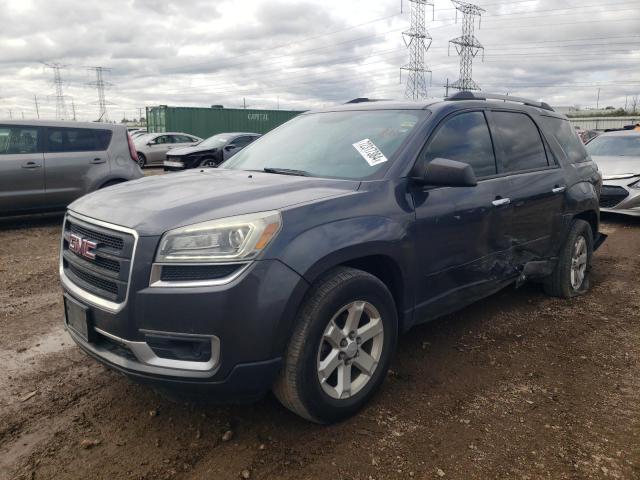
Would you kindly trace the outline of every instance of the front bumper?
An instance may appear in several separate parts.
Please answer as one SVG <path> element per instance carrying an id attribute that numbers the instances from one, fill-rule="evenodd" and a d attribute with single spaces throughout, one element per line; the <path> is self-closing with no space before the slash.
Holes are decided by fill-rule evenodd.
<path id="1" fill-rule="evenodd" d="M 68 279 L 63 278 L 63 289 L 65 294 L 88 308 L 92 333 L 88 342 L 72 330 L 68 329 L 73 340 L 88 354 L 102 363 L 139 381 L 167 387 L 188 385 L 193 389 L 214 390 L 218 395 L 235 397 L 239 394 L 255 395 L 267 390 L 275 379 L 297 309 L 308 286 L 305 280 L 284 264 L 276 260 L 255 261 L 227 284 L 206 286 L 150 286 L 151 266 L 159 237 L 139 237 L 136 250 L 127 299 L 121 309 L 109 311 L 92 301 L 92 296 L 64 286 Z M 211 339 L 211 358 L 201 362 L 180 361 L 164 358 L 154 353 L 146 343 L 149 332 L 181 338 L 187 337 Z"/>
<path id="2" fill-rule="evenodd" d="M 178 157 L 168 157 L 163 163 L 164 169 L 166 171 L 178 171 L 186 169 L 183 159 Z"/>
<path id="3" fill-rule="evenodd" d="M 191 156 L 184 156 L 180 157 L 172 156 L 168 156 L 164 163 L 163 163 L 165 171 L 179 171 L 187 169 L 197 168 L 205 157 Z"/>
<path id="4" fill-rule="evenodd" d="M 280 357 L 265 361 L 246 363 L 235 365 L 224 378 L 198 380 L 188 376 L 163 375 L 157 371 L 150 371 L 138 362 L 127 360 L 95 344 L 86 342 L 71 330 L 67 329 L 71 337 L 84 352 L 109 368 L 125 375 L 136 382 L 164 390 L 170 393 L 179 392 L 181 399 L 192 397 L 200 400 L 202 394 L 214 396 L 208 400 L 238 401 L 251 400 L 259 397 L 267 391 L 275 381 L 280 370 L 282 361 Z"/>
<path id="5" fill-rule="evenodd" d="M 638 177 L 632 178 L 613 180 L 605 180 L 603 186 L 603 194 L 601 195 L 600 210 L 604 212 L 616 213 L 634 216 L 640 216 L 640 189 L 629 186 L 640 179 Z M 614 192 L 616 195 L 607 196 L 605 192 Z"/>

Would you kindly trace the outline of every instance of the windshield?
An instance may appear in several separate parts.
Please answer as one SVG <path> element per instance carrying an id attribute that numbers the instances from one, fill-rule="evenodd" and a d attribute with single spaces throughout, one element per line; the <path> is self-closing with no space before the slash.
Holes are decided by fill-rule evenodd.
<path id="1" fill-rule="evenodd" d="M 227 135 L 215 135 L 200 142 L 198 145 L 199 146 L 210 148 L 215 148 L 220 147 L 225 145 L 228 140 L 233 137 Z"/>
<path id="2" fill-rule="evenodd" d="M 292 172 L 300 172 L 310 176 L 343 178 L 348 179 L 363 179 L 369 177 L 393 161 L 395 153 L 403 141 L 419 122 L 428 116 L 430 112 L 423 110 L 374 110 L 372 111 L 353 111 L 331 112 L 301 115 L 259 139 L 225 162 L 222 168 L 245 170 L 288 170 Z"/>
<path id="3" fill-rule="evenodd" d="M 604 136 L 596 137 L 585 146 L 589 154 L 593 156 L 635 156 L 640 157 L 640 135 L 631 135 L 627 136 L 617 135 L 619 136 L 614 135 L 610 136 Z"/>

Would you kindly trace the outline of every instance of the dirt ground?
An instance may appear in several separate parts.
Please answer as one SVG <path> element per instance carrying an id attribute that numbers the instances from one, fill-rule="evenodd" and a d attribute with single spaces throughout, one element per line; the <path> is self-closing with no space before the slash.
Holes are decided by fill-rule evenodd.
<path id="1" fill-rule="evenodd" d="M 640 220 L 607 217 L 602 229 L 610 238 L 595 256 L 592 292 L 571 301 L 547 298 L 536 284 L 503 291 L 460 312 L 417 328 L 400 340 L 392 370 L 380 393 L 357 417 L 335 426 L 319 426 L 303 421 L 280 406 L 271 395 L 254 405 L 208 406 L 173 403 L 90 360 L 74 346 L 62 328 L 62 298 L 56 275 L 61 216 L 0 221 L 0 478 L 39 479 L 297 479 L 476 479 L 515 478 L 519 479 L 640 478 Z"/>

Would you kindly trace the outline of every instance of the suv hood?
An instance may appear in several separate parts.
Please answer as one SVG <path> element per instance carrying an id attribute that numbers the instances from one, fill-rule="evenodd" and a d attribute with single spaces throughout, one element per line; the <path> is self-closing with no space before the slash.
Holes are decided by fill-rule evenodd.
<path id="1" fill-rule="evenodd" d="M 616 175 L 631 174 L 640 175 L 640 156 L 592 156 L 593 161 L 595 161 L 603 175 L 603 178 Z"/>
<path id="2" fill-rule="evenodd" d="M 159 235 L 170 229 L 205 221 L 242 214 L 281 209 L 292 205 L 355 192 L 359 188 L 360 181 L 314 178 L 224 169 L 197 169 L 183 172 L 149 177 L 116 185 L 84 196 L 71 204 L 69 210 L 99 220 L 134 229 L 141 235 Z"/>
<path id="3" fill-rule="evenodd" d="M 184 156 L 189 155 L 195 153 L 202 153 L 207 152 L 214 151 L 218 149 L 218 147 L 211 148 L 198 146 L 192 146 L 176 148 L 169 151 L 167 155 L 172 156 Z"/>

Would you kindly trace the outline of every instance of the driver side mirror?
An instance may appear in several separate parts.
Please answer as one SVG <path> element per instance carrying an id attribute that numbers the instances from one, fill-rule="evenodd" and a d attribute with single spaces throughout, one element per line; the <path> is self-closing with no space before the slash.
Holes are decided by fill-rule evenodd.
<path id="1" fill-rule="evenodd" d="M 158 143 L 154 141 L 150 141 L 145 145 L 150 146 L 152 146 L 157 144 Z"/>
<path id="2" fill-rule="evenodd" d="M 418 165 L 415 172 L 414 179 L 421 184 L 425 185 L 434 186 L 468 187 L 477 185 L 477 181 L 473 170 L 470 164 L 443 158 L 436 158 L 428 162 L 424 162 Z"/>
<path id="3" fill-rule="evenodd" d="M 228 151 L 236 148 L 238 147 L 234 144 L 230 144 L 225 147 L 225 151 L 226 150 Z"/>

